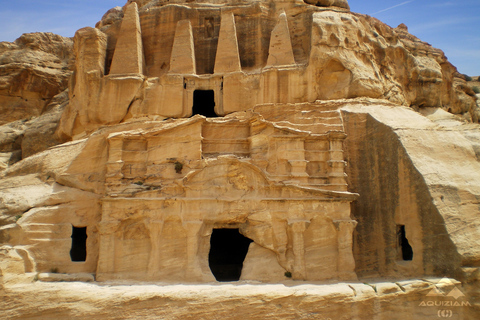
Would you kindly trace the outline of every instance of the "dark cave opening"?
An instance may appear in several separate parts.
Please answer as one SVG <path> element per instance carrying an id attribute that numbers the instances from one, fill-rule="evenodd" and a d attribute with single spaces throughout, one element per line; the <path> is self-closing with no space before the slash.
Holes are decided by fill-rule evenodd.
<path id="1" fill-rule="evenodd" d="M 215 104 L 215 96 L 213 90 L 195 90 L 193 94 L 193 99 L 192 116 L 198 114 L 202 115 L 206 117 L 218 117 L 214 110 Z"/>
<path id="2" fill-rule="evenodd" d="M 240 234 L 239 229 L 213 229 L 210 241 L 209 264 L 211 270 L 217 281 L 223 282 L 234 281 L 239 281 L 241 274 L 244 260 L 248 251 L 249 246 L 252 240 Z"/>
<path id="3" fill-rule="evenodd" d="M 405 227 L 404 225 L 400 225 L 398 226 L 397 227 L 397 231 L 398 243 L 401 249 L 401 256 L 403 260 L 407 261 L 411 261 L 413 258 L 413 250 L 407 238 L 406 237 Z"/>
<path id="4" fill-rule="evenodd" d="M 86 245 L 87 237 L 87 227 L 78 227 L 72 226 L 72 244 L 70 252 L 71 261 L 76 262 L 82 262 L 86 261 L 87 251 Z"/>

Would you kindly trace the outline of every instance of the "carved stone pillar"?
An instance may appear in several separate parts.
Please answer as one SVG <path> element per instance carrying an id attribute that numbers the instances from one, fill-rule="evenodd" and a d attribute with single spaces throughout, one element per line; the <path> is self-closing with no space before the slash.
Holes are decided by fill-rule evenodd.
<path id="1" fill-rule="evenodd" d="M 294 258 L 294 261 L 292 273 L 293 279 L 298 280 L 306 280 L 305 254 L 304 241 L 304 232 L 308 227 L 311 221 L 305 220 L 287 220 L 291 231 L 292 237 L 292 246 Z"/>
<path id="2" fill-rule="evenodd" d="M 355 263 L 353 255 L 353 231 L 357 224 L 357 221 L 351 220 L 335 220 L 334 224 L 337 230 L 338 252 L 337 268 L 338 272 L 338 278 L 341 280 L 356 280 L 357 278 L 355 271 Z"/>
<path id="3" fill-rule="evenodd" d="M 291 170 L 290 175 L 291 173 L 291 180 L 293 181 L 297 181 L 301 183 L 307 183 L 308 181 L 309 176 L 306 172 L 306 168 L 308 163 L 308 161 L 304 160 L 288 160 L 289 165 L 290 163 Z"/>
<path id="4" fill-rule="evenodd" d="M 346 136 L 343 132 L 330 132 L 328 136 L 329 140 L 329 159 L 327 162 L 329 166 L 328 173 L 329 183 L 334 185 L 343 186 L 346 188 L 345 171 L 345 164 L 343 152 L 343 142 Z"/>
<path id="5" fill-rule="evenodd" d="M 201 267 L 198 256 L 199 252 L 199 243 L 200 231 L 203 225 L 203 221 L 184 221 L 183 225 L 187 235 L 187 265 L 185 275 L 185 280 L 192 281 L 199 281 L 203 280 Z"/>
<path id="6" fill-rule="evenodd" d="M 99 255 L 97 267 L 97 274 L 96 278 L 98 281 L 107 280 L 109 274 L 113 274 L 115 271 L 115 241 L 114 234 L 118 228 L 121 222 L 115 221 L 107 221 L 105 222 L 100 222 L 98 226 L 99 234 Z"/>
<path id="7" fill-rule="evenodd" d="M 120 184 L 120 180 L 123 178 L 122 169 L 124 163 L 122 160 L 123 138 L 119 137 L 115 137 L 108 140 L 109 150 L 108 157 L 108 161 L 106 165 L 106 185 L 109 192 L 113 190 L 115 185 Z"/>
<path id="8" fill-rule="evenodd" d="M 282 267 L 286 269 L 289 269 L 287 258 L 288 234 L 286 221 L 282 219 L 272 219 L 272 224 L 274 239 L 274 245 L 278 253 L 277 256 L 279 262 Z M 283 213 L 278 213 L 279 216 Z"/>
<path id="9" fill-rule="evenodd" d="M 149 230 L 150 234 L 151 249 L 147 271 L 149 276 L 154 277 L 159 270 L 160 252 L 159 246 L 164 224 L 164 220 L 151 220 L 146 224 Z"/>

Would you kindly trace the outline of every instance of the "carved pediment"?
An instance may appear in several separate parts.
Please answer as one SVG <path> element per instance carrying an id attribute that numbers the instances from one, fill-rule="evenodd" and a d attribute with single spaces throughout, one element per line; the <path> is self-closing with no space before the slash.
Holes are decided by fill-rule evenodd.
<path id="1" fill-rule="evenodd" d="M 189 198 L 209 198 L 222 200 L 265 199 L 274 199 L 278 200 L 299 199 L 343 200 L 350 201 L 354 200 L 358 195 L 353 193 L 324 190 L 306 187 L 275 181 L 269 177 L 257 167 L 246 161 L 241 160 L 235 157 L 219 157 L 218 159 L 212 160 L 207 162 L 204 168 L 192 172 L 183 179 L 183 185 L 185 189 L 184 197 Z"/>

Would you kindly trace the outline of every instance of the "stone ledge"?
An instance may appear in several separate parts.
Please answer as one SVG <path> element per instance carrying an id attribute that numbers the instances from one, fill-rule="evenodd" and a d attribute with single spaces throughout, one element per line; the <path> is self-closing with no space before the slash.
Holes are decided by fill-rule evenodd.
<path id="1" fill-rule="evenodd" d="M 354 282 L 331 283 L 288 281 L 277 284 L 260 284 L 254 281 L 242 281 L 234 283 L 182 284 L 153 283 L 129 281 L 111 281 L 100 283 L 70 283 L 64 282 L 50 283 L 40 282 L 10 285 L 5 286 L 6 299 L 0 299 L 0 309 L 6 318 L 36 319 L 41 318 L 68 318 L 123 319 L 128 318 L 155 319 L 159 318 L 168 320 L 181 319 L 326 319 L 376 319 L 380 320 L 403 319 L 435 319 L 450 301 L 458 301 L 453 298 L 444 296 L 428 296 L 437 283 L 445 279 L 432 279 L 426 280 L 410 279 L 397 282 L 372 278 L 368 283 Z M 475 307 L 468 303 L 468 296 L 458 298 L 460 306 L 448 308 L 452 310 L 452 319 L 474 319 Z"/>
<path id="2" fill-rule="evenodd" d="M 62 274 L 60 273 L 40 273 L 36 276 L 38 280 L 44 282 L 91 282 L 95 281 L 95 278 L 93 274 L 87 273 Z"/>

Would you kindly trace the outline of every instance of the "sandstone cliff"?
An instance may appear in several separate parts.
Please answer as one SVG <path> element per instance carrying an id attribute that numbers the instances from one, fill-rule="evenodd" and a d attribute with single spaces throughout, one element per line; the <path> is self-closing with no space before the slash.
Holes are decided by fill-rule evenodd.
<path id="1" fill-rule="evenodd" d="M 38 116 L 43 112 L 46 106 L 54 96 L 66 89 L 73 65 L 73 40 L 50 33 L 29 33 L 22 36 L 12 43 L 4 42 L 0 43 L 0 66 L 1 70 L 0 85 L 0 125 L 17 120 Z"/>
<path id="2" fill-rule="evenodd" d="M 75 86 L 71 90 L 72 101 L 60 127 L 60 133 L 68 137 L 91 131 L 102 124 L 114 124 L 132 118 L 151 116 L 176 117 L 189 115 L 191 95 L 200 85 L 191 81 L 203 75 L 218 74 L 213 83 L 202 87 L 220 86 L 225 94 L 216 96 L 217 103 L 215 110 L 220 115 L 247 109 L 256 104 L 269 103 L 292 103 L 332 99 L 365 97 L 386 99 L 394 103 L 414 108 L 439 107 L 449 112 L 462 115 L 469 121 L 478 122 L 478 110 L 475 93 L 467 86 L 465 80 L 448 61 L 442 51 L 410 35 L 404 24 L 394 29 L 371 17 L 350 12 L 345 6 L 326 7 L 319 1 L 320 6 L 307 5 L 298 1 L 269 2 L 265 1 L 248 1 L 241 8 L 226 1 L 219 1 L 223 6 L 213 7 L 202 2 L 187 3 L 182 6 L 161 1 L 138 1 L 138 10 L 131 5 L 124 8 L 129 17 L 123 18 L 118 8 L 107 13 L 96 29 L 82 29 L 76 34 L 77 55 L 87 48 L 91 52 L 78 60 Z M 180 37 L 178 22 L 189 20 L 189 25 L 183 27 L 184 36 Z M 221 36 L 222 29 L 228 35 L 237 34 L 236 39 L 224 40 Z M 98 104 L 104 105 L 104 113 L 100 115 L 94 107 Z M 75 90 L 92 92 L 89 96 L 76 95 Z M 239 65 L 234 69 L 226 69 L 219 64 Z M 190 75 L 183 82 L 179 77 L 182 73 Z M 227 23 L 230 13 L 235 17 L 233 23 Z M 175 61 L 184 67 L 178 70 Z M 184 55 L 176 57 L 178 49 Z M 184 90 L 187 95 L 185 101 L 182 96 Z M 223 59 L 216 61 L 217 55 Z M 276 38 L 277 43 L 269 41 Z M 120 43 L 116 50 L 118 38 Z"/>
<path id="3" fill-rule="evenodd" d="M 55 134 L 61 114 L 68 101 L 68 95 L 65 91 L 74 66 L 73 43 L 71 39 L 48 33 L 32 33 L 23 35 L 12 43 L 4 42 L 0 43 L 0 166 L 1 170 L 23 158 L 65 141 L 57 138 Z"/>

